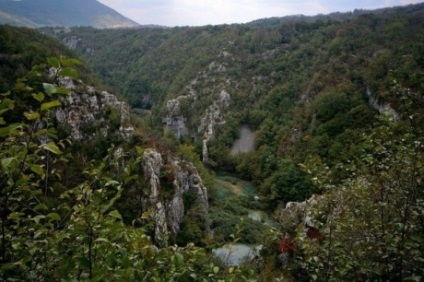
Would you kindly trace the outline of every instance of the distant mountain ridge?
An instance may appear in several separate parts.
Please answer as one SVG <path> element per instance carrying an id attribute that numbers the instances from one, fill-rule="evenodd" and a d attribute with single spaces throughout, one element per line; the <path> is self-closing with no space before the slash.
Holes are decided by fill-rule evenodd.
<path id="1" fill-rule="evenodd" d="M 64 0 L 0 0 L 0 23 L 20 26 L 33 27 L 33 28 L 45 26 L 61 26 L 65 27 L 76 26 L 90 26 L 99 28 L 137 27 L 139 24 L 127 18 L 105 5 L 95 0 L 71 0 L 73 1 Z"/>

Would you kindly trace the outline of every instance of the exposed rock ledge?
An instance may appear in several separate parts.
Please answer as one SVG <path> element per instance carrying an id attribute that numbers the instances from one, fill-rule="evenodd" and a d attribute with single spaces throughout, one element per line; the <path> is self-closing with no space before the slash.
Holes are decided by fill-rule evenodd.
<path id="1" fill-rule="evenodd" d="M 168 244 L 167 238 L 179 233 L 185 214 L 185 208 L 183 198 L 184 193 L 191 192 L 196 196 L 194 200 L 206 218 L 208 211 L 208 200 L 207 191 L 195 166 L 191 163 L 162 154 L 153 149 L 146 149 L 143 154 L 143 163 L 141 169 L 140 178 L 146 179 L 149 187 L 141 187 L 143 194 L 143 212 L 150 212 L 155 226 L 154 240 L 159 245 L 164 246 Z M 82 81 L 75 80 L 65 77 L 56 78 L 57 70 L 51 69 L 51 77 L 57 84 L 70 90 L 69 94 L 59 98 L 63 106 L 56 108 L 53 112 L 55 119 L 60 125 L 69 126 L 71 138 L 75 141 L 85 142 L 110 133 L 109 123 L 107 119 L 107 111 L 113 108 L 120 114 L 118 133 L 124 137 L 131 136 L 134 129 L 130 123 L 130 108 L 126 103 L 118 100 L 116 96 L 105 91 L 98 91 L 94 87 L 85 85 Z M 122 149 L 116 152 L 117 156 L 122 154 Z"/>
<path id="2" fill-rule="evenodd" d="M 167 109 L 167 116 L 162 120 L 165 131 L 168 130 L 172 132 L 177 139 L 181 139 L 183 137 L 188 134 L 188 130 L 185 124 L 186 120 L 185 116 L 180 111 L 180 101 L 185 99 L 191 102 L 197 99 L 197 94 L 193 87 L 197 84 L 197 79 L 193 79 L 187 87 L 188 93 L 187 95 L 182 95 L 170 100 L 168 100 L 166 105 Z"/>
<path id="3" fill-rule="evenodd" d="M 394 110 L 390 104 L 391 103 L 381 103 L 371 92 L 369 88 L 367 88 L 366 93 L 369 99 L 369 103 L 374 109 L 378 110 L 380 114 L 387 116 L 389 116 L 395 121 L 399 119 L 399 114 Z"/>
<path id="4" fill-rule="evenodd" d="M 288 225 L 294 227 L 300 224 L 308 224 L 309 226 L 313 226 L 312 217 L 309 211 L 314 207 L 321 201 L 323 196 L 319 195 L 312 195 L 310 198 L 302 202 L 290 202 L 286 203 L 285 207 L 280 206 L 276 211 L 276 215 L 280 222 L 281 222 L 285 225 Z"/>
<path id="5" fill-rule="evenodd" d="M 225 120 L 222 111 L 229 106 L 231 98 L 230 94 L 224 89 L 219 93 L 219 98 L 210 105 L 202 116 L 200 122 L 198 129 L 199 134 L 203 135 L 203 139 L 202 158 L 203 162 L 208 161 L 208 143 L 210 139 L 214 136 L 215 128 L 216 125 L 221 125 L 225 124 Z"/>
<path id="6" fill-rule="evenodd" d="M 183 194 L 190 191 L 194 192 L 196 202 L 203 210 L 206 217 L 208 210 L 208 202 L 207 189 L 203 184 L 201 178 L 196 169 L 191 163 L 177 159 L 171 159 L 166 163 L 160 153 L 152 149 L 147 149 L 144 153 L 144 174 L 150 185 L 149 189 L 146 190 L 143 206 L 144 211 L 151 211 L 155 224 L 155 242 L 162 246 L 166 246 L 168 236 L 178 234 L 182 222 L 184 217 L 185 208 L 183 198 Z M 172 170 L 172 180 L 168 178 L 169 183 L 166 181 L 161 181 L 161 174 L 167 170 Z M 173 190 L 171 195 L 164 195 L 164 185 L 173 185 Z"/>
<path id="7" fill-rule="evenodd" d="M 109 129 L 109 123 L 106 119 L 106 114 L 108 110 L 113 109 L 118 112 L 120 119 L 118 133 L 124 137 L 130 136 L 134 129 L 130 123 L 130 107 L 124 102 L 119 101 L 116 96 L 105 91 L 97 91 L 94 87 L 86 85 L 79 80 L 74 80 L 67 77 L 60 77 L 56 79 L 59 85 L 70 90 L 69 94 L 61 97 L 60 100 L 63 106 L 54 110 L 53 114 L 58 123 L 64 125 L 69 126 L 71 131 L 71 138 L 75 141 L 91 140 L 99 136 L 107 136 Z M 56 69 L 51 69 L 51 76 L 55 75 Z"/>

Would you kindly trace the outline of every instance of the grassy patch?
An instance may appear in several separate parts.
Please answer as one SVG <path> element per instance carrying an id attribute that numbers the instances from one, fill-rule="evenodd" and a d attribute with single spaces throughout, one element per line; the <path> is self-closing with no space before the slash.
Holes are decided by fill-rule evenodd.
<path id="1" fill-rule="evenodd" d="M 230 196 L 231 194 L 236 195 L 243 195 L 247 196 L 252 197 L 256 195 L 257 191 L 256 187 L 251 183 L 247 181 L 242 180 L 232 175 L 228 174 L 218 174 L 215 179 L 215 187 L 217 190 L 219 196 Z"/>
<path id="2" fill-rule="evenodd" d="M 260 243 L 263 234 L 269 229 L 261 222 L 248 218 L 249 209 L 255 208 L 255 202 L 254 197 L 256 194 L 256 188 L 250 182 L 242 180 L 233 175 L 227 174 L 218 174 L 215 179 L 212 198 L 212 206 L 209 211 L 212 223 L 212 228 L 214 232 L 214 238 L 216 242 L 225 242 L 232 241 L 231 234 L 237 234 L 237 224 L 239 228 L 238 236 L 241 242 L 252 244 Z"/>

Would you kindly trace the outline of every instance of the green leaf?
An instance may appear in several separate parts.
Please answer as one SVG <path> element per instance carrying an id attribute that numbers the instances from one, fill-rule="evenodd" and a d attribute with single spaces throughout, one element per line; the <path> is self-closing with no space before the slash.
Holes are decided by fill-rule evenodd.
<path id="1" fill-rule="evenodd" d="M 213 268 L 213 271 L 216 275 L 219 271 L 219 267 L 216 266 Z"/>
<path id="2" fill-rule="evenodd" d="M 61 58 L 60 56 L 60 61 L 62 65 L 67 66 L 79 65 L 82 63 L 79 60 L 71 58 L 67 58 L 63 56 Z"/>
<path id="3" fill-rule="evenodd" d="M 14 100 L 8 99 L 10 98 L 4 98 L 6 99 L 2 100 L 0 104 L 1 108 L 5 108 L 13 110 L 15 107 L 15 105 Z"/>
<path id="4" fill-rule="evenodd" d="M 122 216 L 120 214 L 117 210 L 114 210 L 110 212 L 109 215 L 110 216 L 114 218 L 122 220 Z"/>
<path id="5" fill-rule="evenodd" d="M 58 139 L 57 135 L 57 131 L 56 130 L 54 127 L 50 127 L 47 131 L 47 136 L 48 136 L 53 139 Z"/>
<path id="6" fill-rule="evenodd" d="M 60 218 L 59 214 L 55 213 L 50 213 L 46 216 L 55 221 L 59 221 L 61 220 L 61 216 Z"/>
<path id="7" fill-rule="evenodd" d="M 75 79 L 78 78 L 78 73 L 75 69 L 67 67 L 68 68 L 64 68 L 58 73 L 62 76 L 65 76 L 70 77 Z"/>
<path id="8" fill-rule="evenodd" d="M 51 66 L 55 68 L 59 68 L 60 67 L 60 63 L 58 59 L 54 57 L 51 57 L 47 59 L 47 61 Z"/>
<path id="9" fill-rule="evenodd" d="M 117 192 L 114 197 L 111 198 L 107 204 L 103 205 L 102 209 L 102 213 L 106 212 L 111 207 L 112 207 L 116 200 L 120 198 L 122 193 L 121 185 L 117 187 Z"/>
<path id="10" fill-rule="evenodd" d="M 48 210 L 48 208 L 46 204 L 42 203 L 39 204 L 34 207 L 35 212 L 36 211 L 43 210 Z"/>
<path id="11" fill-rule="evenodd" d="M 49 142 L 49 143 L 41 145 L 40 147 L 43 149 L 47 150 L 55 154 L 62 154 L 61 150 L 58 147 L 54 142 Z"/>
<path id="12" fill-rule="evenodd" d="M 141 155 L 143 152 L 142 148 L 140 146 L 136 146 L 136 150 L 139 155 Z"/>
<path id="13" fill-rule="evenodd" d="M 59 100 L 52 100 L 54 101 L 43 103 L 41 106 L 41 110 L 44 111 L 50 109 L 54 107 L 57 107 L 62 105 Z"/>
<path id="14" fill-rule="evenodd" d="M 0 117 L 0 125 L 5 125 L 6 123 L 3 117 Z"/>
<path id="15" fill-rule="evenodd" d="M 48 132 L 48 130 L 44 128 L 42 129 L 40 129 L 36 131 L 33 135 L 34 137 L 38 137 L 44 135 L 46 135 Z"/>
<path id="16" fill-rule="evenodd" d="M 130 166 L 126 166 L 124 169 L 124 171 L 126 175 L 130 175 L 131 171 L 131 170 Z"/>
<path id="17" fill-rule="evenodd" d="M 44 99 L 45 97 L 45 95 L 41 92 L 37 93 L 39 94 L 32 93 L 32 97 L 36 100 L 41 103 Z"/>
<path id="18" fill-rule="evenodd" d="M 181 267 L 184 263 L 184 259 L 183 255 L 182 255 L 179 253 L 175 253 L 175 255 L 173 257 L 173 262 L 177 267 Z"/>
<path id="19" fill-rule="evenodd" d="M 124 179 L 124 184 L 127 184 L 134 180 L 135 180 L 139 179 L 139 175 L 135 174 L 136 175 L 133 175 L 130 177 Z"/>
<path id="20" fill-rule="evenodd" d="M 8 170 L 8 169 L 11 165 L 13 161 L 17 161 L 16 158 L 17 157 L 10 157 L 8 158 L 2 159 L 1 163 L 4 170 Z"/>
<path id="21" fill-rule="evenodd" d="M 15 123 L 15 124 L 8 125 L 10 126 L 0 128 L 0 137 L 4 137 L 14 133 L 18 133 L 17 129 L 23 125 L 19 123 Z"/>
<path id="22" fill-rule="evenodd" d="M 105 187 L 107 187 L 111 185 L 117 185 L 120 183 L 118 181 L 114 180 L 109 180 L 105 185 Z"/>
<path id="23" fill-rule="evenodd" d="M 47 83 L 43 83 L 43 87 L 45 92 L 50 96 L 51 96 L 51 95 L 56 93 L 56 89 L 57 89 L 56 85 L 51 84 Z"/>
<path id="24" fill-rule="evenodd" d="M 41 219 L 44 219 L 46 217 L 43 215 L 38 215 L 34 217 L 33 220 L 37 223 L 39 223 Z"/>
<path id="25" fill-rule="evenodd" d="M 24 116 L 29 120 L 35 120 L 39 118 L 40 118 L 40 114 L 37 112 L 30 113 L 28 112 L 24 112 Z"/>
<path id="26" fill-rule="evenodd" d="M 32 171 L 41 176 L 42 176 L 46 173 L 44 173 L 44 169 L 39 165 L 31 165 L 30 168 Z"/>
<path id="27" fill-rule="evenodd" d="M 23 214 L 25 213 L 17 212 L 12 212 L 9 216 L 9 218 L 14 220 L 18 220 L 25 215 Z"/>

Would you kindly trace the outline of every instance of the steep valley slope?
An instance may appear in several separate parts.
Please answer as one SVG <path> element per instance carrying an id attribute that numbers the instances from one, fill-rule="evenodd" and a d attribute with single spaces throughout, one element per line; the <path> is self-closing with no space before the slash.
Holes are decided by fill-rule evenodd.
<path id="1" fill-rule="evenodd" d="M 424 65 L 424 4 L 394 8 L 319 16 L 265 19 L 242 25 L 104 30 L 89 28 L 44 28 L 37 31 L 0 25 L 1 96 L 0 101 L 1 211 L 0 274 L 3 279 L 25 280 L 172 281 L 420 281 L 424 267 L 424 186 L 424 117 L 423 113 Z M 242 265 L 229 265 L 215 258 L 211 252 L 226 243 L 241 243 L 261 245 L 261 252 Z M 249 211 L 265 211 L 276 220 L 270 225 L 250 219 Z M 247 132 L 249 146 L 232 150 Z M 82 63 L 70 58 L 78 56 Z"/>
<path id="2" fill-rule="evenodd" d="M 331 165 L 349 157 L 355 149 L 355 137 L 370 129 L 380 112 L 396 119 L 401 115 L 401 102 L 392 90 L 395 84 L 415 92 L 422 92 L 423 3 L 404 7 L 311 17 L 292 17 L 256 21 L 249 24 L 196 27 L 183 27 L 159 29 L 95 30 L 88 28 L 75 28 L 68 32 L 43 30 L 56 36 L 92 65 L 104 84 L 110 85 L 123 94 L 132 106 L 152 110 L 149 123 L 156 129 L 171 133 L 181 142 L 193 144 L 205 163 L 213 168 L 234 171 L 255 182 L 274 206 L 278 201 L 303 200 L 314 192 L 307 183 L 300 184 L 301 189 L 292 192 L 288 186 L 272 192 L 271 185 L 285 186 L 283 174 L 286 166 L 304 162 L 308 156 L 315 155 Z M 238 138 L 239 126 L 248 126 L 255 134 L 255 152 L 232 157 L 229 153 L 233 143 Z M 294 177 L 304 178 L 299 168 L 293 168 Z"/>

